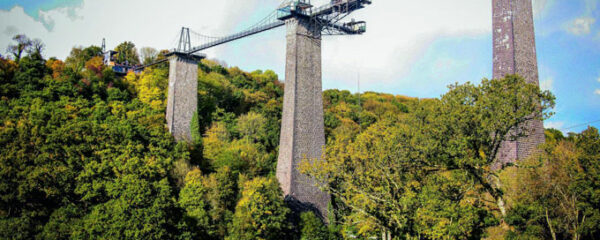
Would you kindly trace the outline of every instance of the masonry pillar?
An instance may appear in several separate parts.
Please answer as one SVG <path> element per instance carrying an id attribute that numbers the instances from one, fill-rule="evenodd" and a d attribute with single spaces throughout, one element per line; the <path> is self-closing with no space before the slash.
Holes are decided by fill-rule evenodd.
<path id="1" fill-rule="evenodd" d="M 287 36 L 286 69 L 283 110 L 278 161 L 276 174 L 288 202 L 295 212 L 301 211 L 312 210 L 319 214 L 326 219 L 327 213 L 327 207 L 330 200 L 329 194 L 323 192 L 316 187 L 314 179 L 300 173 L 297 165 L 304 159 L 320 159 L 325 145 L 321 71 L 321 28 L 308 19 L 298 17 L 286 20 Z"/>
<path id="2" fill-rule="evenodd" d="M 517 74 L 524 78 L 527 82 L 539 85 L 535 38 L 531 0 L 492 0 L 493 8 L 493 76 L 494 79 L 502 78 L 508 74 Z M 545 140 L 543 122 L 539 120 L 526 122 L 527 129 L 530 129 L 527 137 L 520 138 L 515 141 L 506 141 L 502 143 L 497 162 L 497 164 L 513 163 L 519 159 L 525 159 L 534 152 L 538 145 L 544 143 Z"/>
<path id="3" fill-rule="evenodd" d="M 196 55 L 188 55 L 184 53 L 174 52 L 167 55 L 170 64 L 169 75 L 169 85 L 168 89 L 166 117 L 169 131 L 174 136 L 177 141 L 192 141 L 191 128 L 192 118 L 197 110 L 198 68 L 198 61 L 203 57 Z"/>

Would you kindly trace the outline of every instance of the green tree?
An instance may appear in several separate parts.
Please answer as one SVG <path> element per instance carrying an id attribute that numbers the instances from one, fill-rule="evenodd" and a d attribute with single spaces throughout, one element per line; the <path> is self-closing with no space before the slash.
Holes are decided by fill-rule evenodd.
<path id="1" fill-rule="evenodd" d="M 209 213 L 210 206 L 207 200 L 207 196 L 210 190 L 204 185 L 202 173 L 197 168 L 196 170 L 190 171 L 186 177 L 185 181 L 185 185 L 182 189 L 179 196 L 179 206 L 185 210 L 185 216 L 190 226 L 193 226 L 194 232 L 199 237 L 206 238 L 209 236 L 209 232 L 211 225 L 211 221 Z"/>
<path id="2" fill-rule="evenodd" d="M 556 239 L 596 239 L 600 233 L 600 208 L 599 210 L 600 178 L 598 174 L 600 170 L 600 156 L 598 148 L 600 144 L 600 136 L 596 128 L 589 128 L 579 134 L 573 135 L 571 139 L 556 140 L 551 138 L 547 140 L 551 145 L 542 153 L 528 160 L 516 171 L 518 178 L 519 186 L 511 194 L 515 203 L 508 216 L 507 222 L 515 227 L 515 232 L 509 233 L 508 238 L 518 238 L 522 237 Z"/>
<path id="3" fill-rule="evenodd" d="M 185 211 L 186 223 L 195 235 L 200 238 L 223 239 L 227 234 L 227 226 L 231 221 L 237 198 L 237 174 L 233 173 L 228 167 L 223 167 L 217 172 L 204 177 L 199 169 L 195 169 L 189 172 L 186 177 L 185 184 L 180 193 L 178 202 L 180 207 Z"/>
<path id="4" fill-rule="evenodd" d="M 178 228 L 182 213 L 174 201 L 175 183 L 169 174 L 175 162 L 181 159 L 187 160 L 189 154 L 181 144 L 177 145 L 164 127 L 164 117 L 162 111 L 156 111 L 131 96 L 120 79 L 91 56 L 87 60 L 89 67 L 82 71 L 68 67 L 58 73 L 58 77 L 54 77 L 55 70 L 48 67 L 45 60 L 38 53 L 22 57 L 12 79 L 2 79 L 2 83 L 14 86 L 11 96 L 3 96 L 0 100 L 0 183 L 0 238 L 7 239 L 170 239 L 184 233 Z"/>
<path id="5" fill-rule="evenodd" d="M 135 65 L 140 64 L 140 58 L 139 58 L 137 50 L 134 43 L 127 41 L 126 41 L 116 46 L 114 50 L 115 51 L 117 52 L 117 57 L 116 55 L 117 61 L 115 62 L 122 64 L 127 63 L 131 65 Z"/>
<path id="6" fill-rule="evenodd" d="M 16 71 L 17 73 L 18 66 L 15 62 L 9 59 L 5 59 L 0 57 L 0 96 L 8 96 L 13 95 L 13 93 L 17 92 L 16 87 L 13 81 Z"/>
<path id="7" fill-rule="evenodd" d="M 45 44 L 39 39 L 34 39 L 32 40 L 31 41 L 31 45 L 28 52 L 31 55 L 38 55 L 41 57 L 43 52 L 45 48 Z"/>
<path id="8" fill-rule="evenodd" d="M 155 49 L 150 47 L 144 47 L 140 49 L 140 54 L 139 54 L 143 64 L 149 64 L 157 60 L 157 58 L 159 54 L 158 50 Z"/>
<path id="9" fill-rule="evenodd" d="M 260 114 L 254 112 L 250 112 L 247 114 L 243 115 L 238 118 L 237 124 L 237 128 L 240 133 L 242 137 L 248 138 L 256 142 L 260 142 L 261 140 L 265 139 L 267 130 L 266 127 L 267 119 Z"/>
<path id="10" fill-rule="evenodd" d="M 329 235 L 328 231 L 326 227 L 323 223 L 321 219 L 316 216 L 313 211 L 309 211 L 301 213 L 300 217 L 301 221 L 300 222 L 301 240 L 327 240 Z"/>
<path id="11" fill-rule="evenodd" d="M 16 43 L 13 45 L 9 45 L 7 51 L 12 54 L 16 62 L 19 62 L 22 56 L 23 52 L 29 52 L 29 50 L 32 46 L 33 43 L 26 35 L 20 34 L 15 36 L 14 35 L 13 39 Z"/>
<path id="12" fill-rule="evenodd" d="M 283 194 L 276 179 L 270 178 L 257 177 L 245 183 L 242 192 L 242 196 L 236 207 L 228 238 L 227 239 L 245 240 L 258 239 L 268 240 L 273 239 L 283 239 L 285 233 L 288 229 L 287 217 L 290 210 L 285 205 L 283 198 Z"/>
<path id="13" fill-rule="evenodd" d="M 451 222 L 461 219 L 451 215 L 464 210 L 463 218 L 485 223 L 452 230 L 453 225 L 446 225 L 441 233 L 454 231 L 455 236 L 476 236 L 487 223 L 492 224 L 494 220 L 484 221 L 488 213 L 480 213 L 485 195 L 490 194 L 497 202 L 496 207 L 503 209 L 504 197 L 491 166 L 494 162 L 501 142 L 505 140 L 508 133 L 515 129 L 523 130 L 523 123 L 532 119 L 543 119 L 548 116 L 544 111 L 553 106 L 554 97 L 548 92 L 541 92 L 537 86 L 525 83 L 521 77 L 510 76 L 497 80 L 485 80 L 478 86 L 469 83 L 450 86 L 450 91 L 439 100 L 421 100 L 412 105 L 409 116 L 401 115 L 395 119 L 381 115 L 386 120 L 378 122 L 354 139 L 350 136 L 336 139 L 328 148 L 325 161 L 305 161 L 302 165 L 302 171 L 329 185 L 328 191 L 341 200 L 354 211 L 375 220 L 384 231 L 389 231 L 395 237 L 407 234 L 415 236 L 422 233 L 414 222 L 424 218 L 417 213 L 426 209 L 442 208 L 453 213 L 445 216 L 433 213 Z M 461 183 L 447 190 L 438 189 L 439 195 L 427 195 L 429 186 L 455 182 Z M 420 198 L 442 197 L 430 206 Z M 451 204 L 445 205 L 443 199 L 451 199 Z M 441 181 L 435 179 L 440 177 L 447 178 Z M 467 193 L 479 193 L 471 197 Z M 457 207 L 463 209 L 449 211 Z M 467 203 L 476 207 L 471 208 Z"/>
<path id="14" fill-rule="evenodd" d="M 229 167 L 225 166 L 226 167 L 219 168 L 217 172 L 210 175 L 206 180 L 206 184 L 210 191 L 208 195 L 208 200 L 210 204 L 211 208 L 209 212 L 213 224 L 211 232 L 211 236 L 221 239 L 225 238 L 227 235 L 227 226 L 232 220 L 235 207 L 238 197 L 238 174 L 233 172 Z"/>
<path id="15" fill-rule="evenodd" d="M 142 74 L 138 76 L 135 74 L 128 74 L 126 78 L 134 87 L 138 98 L 143 102 L 149 105 L 155 109 L 164 111 L 166 108 L 166 102 L 168 87 L 168 75 L 169 71 L 165 68 L 147 68 Z"/>
<path id="16" fill-rule="evenodd" d="M 66 58 L 65 62 L 66 66 L 72 69 L 77 73 L 83 70 L 85 66 L 85 63 L 92 59 L 92 58 L 97 57 L 102 55 L 102 49 L 97 46 L 91 46 L 86 48 L 80 47 L 75 47 L 71 49 L 70 55 Z"/>

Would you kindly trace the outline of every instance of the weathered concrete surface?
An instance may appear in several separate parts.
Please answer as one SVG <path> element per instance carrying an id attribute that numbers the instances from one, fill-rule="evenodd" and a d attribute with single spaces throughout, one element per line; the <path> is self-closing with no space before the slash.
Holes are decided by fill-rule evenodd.
<path id="1" fill-rule="evenodd" d="M 198 68 L 197 64 L 200 57 L 187 55 L 178 53 L 175 53 L 169 56 L 170 69 L 169 70 L 169 84 L 167 100 L 167 107 L 166 116 L 168 128 L 177 141 L 192 141 L 191 130 L 191 122 L 194 114 L 197 110 Z"/>
<path id="2" fill-rule="evenodd" d="M 286 20 L 287 36 L 286 71 L 282 122 L 277 170 L 276 174 L 288 202 L 297 210 L 317 210 L 322 217 L 327 217 L 327 207 L 330 200 L 329 195 L 315 187 L 315 181 L 298 171 L 298 164 L 304 159 L 311 159 L 320 158 L 325 144 L 323 110 L 321 64 L 321 29 L 306 19 L 292 19 Z"/>
<path id="3" fill-rule="evenodd" d="M 492 0 L 493 8 L 493 78 L 498 79 L 510 74 L 517 74 L 525 78 L 528 83 L 540 84 L 539 82 L 534 27 L 531 0 Z M 527 136 L 514 141 L 506 141 L 502 144 L 497 161 L 498 164 L 513 163 L 518 159 L 524 159 L 534 152 L 537 146 L 545 141 L 543 124 L 541 120 L 531 121 L 526 123 L 527 129 L 529 129 Z"/>

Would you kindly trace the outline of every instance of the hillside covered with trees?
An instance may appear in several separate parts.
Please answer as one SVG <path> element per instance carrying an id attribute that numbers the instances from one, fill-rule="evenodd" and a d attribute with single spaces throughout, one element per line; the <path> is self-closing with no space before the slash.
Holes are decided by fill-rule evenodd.
<path id="1" fill-rule="evenodd" d="M 211 60 L 203 60 L 199 65 L 198 113 L 194 121 L 193 143 L 176 143 L 166 128 L 165 113 L 169 71 L 167 63 L 148 68 L 138 75 L 131 73 L 121 78 L 103 64 L 100 47 L 75 47 L 65 60 L 43 57 L 44 44 L 20 34 L 9 48 L 9 56 L 0 56 L 0 239 L 317 239 L 599 239 L 600 234 L 600 135 L 595 127 L 565 136 L 558 130 L 546 129 L 547 142 L 535 156 L 501 169 L 492 168 L 499 144 L 507 134 L 529 118 L 549 118 L 554 102 L 553 95 L 514 76 L 498 80 L 484 80 L 479 84 L 452 85 L 440 99 L 422 99 L 368 92 L 357 95 L 348 91 L 328 90 L 323 92 L 327 144 L 324 161 L 302 164 L 302 171 L 328 184 L 332 199 L 328 224 L 309 211 L 296 217 L 287 206 L 275 175 L 277 160 L 284 84 L 272 70 L 248 72 Z M 147 63 L 164 57 L 164 52 L 144 47 L 139 54 L 133 42 L 125 42 L 115 49 L 128 54 L 118 55 L 120 62 Z"/>

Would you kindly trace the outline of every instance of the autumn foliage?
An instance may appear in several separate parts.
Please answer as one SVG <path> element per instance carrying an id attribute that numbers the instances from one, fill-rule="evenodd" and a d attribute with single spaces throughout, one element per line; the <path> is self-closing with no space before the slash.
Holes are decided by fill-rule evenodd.
<path id="1" fill-rule="evenodd" d="M 333 195 L 327 222 L 311 212 L 296 214 L 288 207 L 275 175 L 278 151 L 284 84 L 272 70 L 247 72 L 214 60 L 198 62 L 198 107 L 191 126 L 193 142 L 177 144 L 167 130 L 164 115 L 167 102 L 169 69 L 166 63 L 147 68 L 140 74 L 117 75 L 103 61 L 99 46 L 75 47 L 64 61 L 42 57 L 43 44 L 36 44 L 38 51 L 25 51 L 33 42 L 24 36 L 17 36 L 12 48 L 13 60 L 0 57 L 0 239 L 299 239 L 303 240 L 370 239 L 478 239 L 488 237 L 515 239 L 598 239 L 600 228 L 599 134 L 595 128 L 565 136 L 555 130 L 547 130 L 547 142 L 534 157 L 499 170 L 491 170 L 496 147 L 509 130 L 520 127 L 518 123 L 531 118 L 546 119 L 554 103 L 553 95 L 525 82 L 517 76 L 451 86 L 441 99 L 424 99 L 370 92 L 355 94 L 345 90 L 327 90 L 323 92 L 326 143 L 324 160 L 317 165 L 303 164 L 303 171 L 329 184 L 327 190 Z M 126 42 L 117 47 L 119 62 L 139 63 L 134 43 Z M 143 62 L 164 58 L 164 52 L 143 48 Z M 491 234 L 499 227 L 498 236 Z"/>

